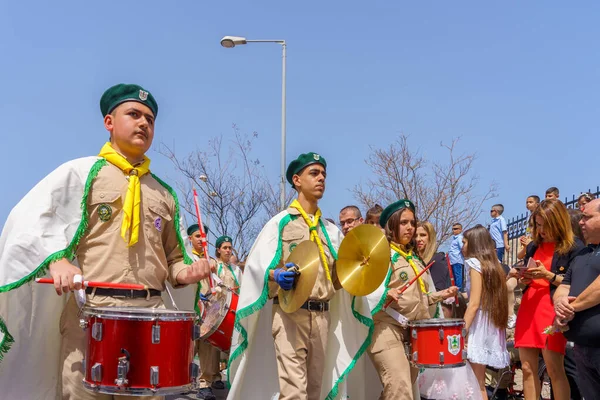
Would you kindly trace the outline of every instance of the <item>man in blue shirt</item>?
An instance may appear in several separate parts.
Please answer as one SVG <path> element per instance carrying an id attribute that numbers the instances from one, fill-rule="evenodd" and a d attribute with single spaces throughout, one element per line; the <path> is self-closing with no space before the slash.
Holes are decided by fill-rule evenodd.
<path id="1" fill-rule="evenodd" d="M 457 286 L 462 292 L 464 289 L 463 285 L 464 281 L 464 257 L 462 253 L 463 242 L 462 227 L 461 223 L 455 223 L 452 227 L 452 239 L 448 253 L 449 261 L 451 265 L 456 287 Z"/>
<path id="2" fill-rule="evenodd" d="M 502 204 L 496 204 L 492 206 L 490 211 L 492 219 L 489 229 L 490 234 L 492 237 L 496 245 L 497 255 L 500 262 L 502 262 L 504 256 L 505 250 L 509 252 L 510 248 L 508 241 L 507 225 L 506 221 L 502 215 L 503 214 L 504 208 Z"/>

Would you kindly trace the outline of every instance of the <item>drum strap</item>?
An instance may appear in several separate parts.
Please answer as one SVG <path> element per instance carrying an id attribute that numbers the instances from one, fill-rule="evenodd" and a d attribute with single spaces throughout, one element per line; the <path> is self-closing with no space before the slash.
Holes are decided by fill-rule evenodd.
<path id="1" fill-rule="evenodd" d="M 409 320 L 404 316 L 395 310 L 390 307 L 385 308 L 385 312 L 398 322 L 405 328 L 408 324 Z"/>

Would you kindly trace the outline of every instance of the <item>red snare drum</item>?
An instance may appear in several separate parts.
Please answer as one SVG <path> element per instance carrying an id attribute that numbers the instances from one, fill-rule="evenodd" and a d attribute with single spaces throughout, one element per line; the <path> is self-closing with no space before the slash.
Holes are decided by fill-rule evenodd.
<path id="1" fill-rule="evenodd" d="M 207 302 L 199 301 L 200 314 L 202 319 L 200 338 L 206 341 L 223 352 L 228 353 L 230 349 L 238 300 L 238 294 L 227 288 L 222 287 L 222 291 L 211 296 Z"/>
<path id="2" fill-rule="evenodd" d="M 428 319 L 409 322 L 410 338 L 410 349 L 409 358 L 412 364 L 418 367 L 425 368 L 450 368 L 464 366 L 467 358 L 466 351 L 464 351 L 465 323 L 463 319 Z"/>
<path id="3" fill-rule="evenodd" d="M 194 352 L 194 340 L 199 339 L 200 331 L 195 312 L 159 309 L 124 307 L 102 307 L 83 309 L 84 320 L 82 325 L 87 331 L 87 346 L 84 364 L 85 368 L 84 387 L 92 391 L 116 395 L 149 396 L 177 394 L 192 391 L 199 367 L 193 362 Z"/>

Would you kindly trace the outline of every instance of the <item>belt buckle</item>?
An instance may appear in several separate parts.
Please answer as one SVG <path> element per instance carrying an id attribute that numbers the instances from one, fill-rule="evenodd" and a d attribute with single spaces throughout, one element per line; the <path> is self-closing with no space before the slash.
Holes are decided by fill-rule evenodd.
<path id="1" fill-rule="evenodd" d="M 324 307 L 324 303 L 322 302 L 308 300 L 308 310 L 311 311 L 316 311 L 323 312 Z"/>

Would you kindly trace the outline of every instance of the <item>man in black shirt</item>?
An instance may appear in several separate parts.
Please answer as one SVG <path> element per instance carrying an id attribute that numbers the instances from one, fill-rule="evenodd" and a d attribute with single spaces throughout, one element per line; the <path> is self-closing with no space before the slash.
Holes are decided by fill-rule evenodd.
<path id="1" fill-rule="evenodd" d="M 556 315 L 556 325 L 564 328 L 568 322 L 569 329 L 564 333 L 567 339 L 575 343 L 575 355 L 579 380 L 580 390 L 585 399 L 597 399 L 600 395 L 600 198 L 585 205 L 580 225 L 588 246 L 574 259 L 561 284 L 554 294 L 554 300 Z"/>

